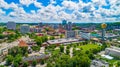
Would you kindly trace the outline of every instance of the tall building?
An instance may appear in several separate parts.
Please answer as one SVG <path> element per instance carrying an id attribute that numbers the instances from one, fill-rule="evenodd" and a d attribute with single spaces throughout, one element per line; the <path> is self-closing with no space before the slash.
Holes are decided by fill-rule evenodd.
<path id="1" fill-rule="evenodd" d="M 104 42 L 105 38 L 105 29 L 107 26 L 107 24 L 103 23 L 101 24 L 102 32 L 102 39 Z"/>
<path id="2" fill-rule="evenodd" d="M 68 22 L 67 26 L 67 30 L 70 31 L 72 30 L 72 22 Z"/>
<path id="3" fill-rule="evenodd" d="M 30 31 L 30 27 L 27 25 L 22 25 L 20 28 L 20 32 L 24 34 L 27 33 L 31 32 Z"/>
<path id="4" fill-rule="evenodd" d="M 12 21 L 9 21 L 7 24 L 7 29 L 15 30 L 16 28 L 16 23 Z"/>
<path id="5" fill-rule="evenodd" d="M 63 20 L 62 23 L 62 27 L 65 29 L 67 29 L 67 20 Z"/>

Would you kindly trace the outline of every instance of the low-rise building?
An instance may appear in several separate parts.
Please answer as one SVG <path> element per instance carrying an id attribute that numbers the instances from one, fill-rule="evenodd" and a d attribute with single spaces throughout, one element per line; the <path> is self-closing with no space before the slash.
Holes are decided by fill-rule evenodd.
<path id="1" fill-rule="evenodd" d="M 40 61 L 41 59 L 45 59 L 49 58 L 49 55 L 43 54 L 39 55 L 35 55 L 26 57 L 23 57 L 23 61 L 26 61 L 31 63 L 31 62 L 35 60 Z"/>
<path id="2" fill-rule="evenodd" d="M 92 60 L 90 67 L 109 67 L 109 63 L 107 63 L 107 62 L 96 59 L 97 60 Z"/>
<path id="3" fill-rule="evenodd" d="M 30 31 L 30 27 L 27 25 L 22 25 L 20 28 L 20 32 L 23 34 L 29 33 Z"/>
<path id="4" fill-rule="evenodd" d="M 76 34 L 75 31 L 66 31 L 65 35 L 67 39 L 68 38 L 76 38 Z"/>
<path id="5" fill-rule="evenodd" d="M 80 42 L 80 40 L 75 38 L 62 38 L 64 39 L 60 39 L 50 40 L 46 42 L 50 45 L 55 44 L 59 44 L 57 45 L 62 44 L 68 44 L 76 42 L 76 43 L 79 42 Z"/>
<path id="6" fill-rule="evenodd" d="M 107 48 L 105 50 L 105 54 L 107 55 L 116 56 L 120 56 L 120 48 L 112 46 L 113 47 Z"/>
<path id="7" fill-rule="evenodd" d="M 80 32 L 80 37 L 84 39 L 90 40 L 91 38 L 91 34 L 88 32 Z"/>

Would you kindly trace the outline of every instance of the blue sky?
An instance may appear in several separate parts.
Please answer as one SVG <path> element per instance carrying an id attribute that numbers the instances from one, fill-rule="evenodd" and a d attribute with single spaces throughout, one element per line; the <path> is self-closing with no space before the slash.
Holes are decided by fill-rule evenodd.
<path id="1" fill-rule="evenodd" d="M 63 19 L 74 22 L 116 22 L 120 21 L 120 0 L 0 0 L 0 22 L 14 21 L 17 22 L 26 22 L 24 23 L 31 22 L 61 22 Z"/>

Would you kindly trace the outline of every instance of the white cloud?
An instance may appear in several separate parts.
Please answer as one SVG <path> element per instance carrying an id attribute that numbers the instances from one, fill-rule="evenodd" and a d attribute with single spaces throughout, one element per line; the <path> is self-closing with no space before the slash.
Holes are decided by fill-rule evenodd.
<path id="1" fill-rule="evenodd" d="M 56 4 L 56 0 L 50 0 L 50 4 Z"/>
<path id="2" fill-rule="evenodd" d="M 74 10 L 78 9 L 78 7 L 77 3 L 70 1 L 63 1 L 62 4 L 66 9 Z"/>
<path id="3" fill-rule="evenodd" d="M 92 3 L 96 5 L 94 6 L 106 6 L 107 5 L 106 0 L 92 0 Z"/>
<path id="4" fill-rule="evenodd" d="M 0 15 L 1 15 L 5 14 L 5 10 L 4 12 L 1 8 L 0 11 Z"/>
<path id="5" fill-rule="evenodd" d="M 35 1 L 34 4 L 37 8 L 43 8 L 42 3 Z"/>
<path id="6" fill-rule="evenodd" d="M 9 6 L 4 0 L 0 0 L 0 8 L 8 9 L 9 7 Z"/>
<path id="7" fill-rule="evenodd" d="M 13 10 L 18 8 L 18 5 L 13 2 L 10 4 L 9 3 L 9 8 L 13 9 Z"/>
<path id="8" fill-rule="evenodd" d="M 38 0 L 20 0 L 20 3 L 23 5 L 29 6 L 30 4 L 34 4 L 37 9 L 38 7 L 38 10 L 37 11 L 33 10 L 30 10 L 30 13 L 25 12 L 25 10 L 22 5 L 21 7 L 20 4 L 17 4 L 13 2 L 9 4 L 3 0 L 0 0 L 0 19 L 2 21 L 9 21 L 11 20 L 17 22 L 32 22 L 49 21 L 60 21 L 64 19 L 69 20 L 67 21 L 88 22 L 92 22 L 96 21 L 94 22 L 100 21 L 98 22 L 107 21 L 116 21 L 120 20 L 120 19 L 117 19 L 117 17 L 113 17 L 111 16 L 116 16 L 120 15 L 120 9 L 119 11 L 120 5 L 117 4 L 120 4 L 120 1 L 116 0 L 113 1 L 109 0 L 110 2 L 109 6 L 110 5 L 111 5 L 110 9 L 106 9 L 101 6 L 107 6 L 106 0 L 92 0 L 92 2 L 85 3 L 81 1 L 83 0 L 79 0 L 79 2 L 75 2 L 68 0 L 63 0 L 62 5 L 63 6 L 56 5 L 55 7 L 54 3 L 55 5 L 57 1 L 55 0 L 50 0 L 50 4 L 46 6 L 43 6 L 42 3 L 38 2 L 36 1 Z M 5 14 L 5 10 L 4 12 L 1 8 L 7 9 L 11 9 L 14 11 L 10 12 L 6 17 Z M 69 13 L 68 11 L 68 13 L 64 10 L 67 10 L 65 9 L 70 10 L 74 12 Z M 87 8 L 87 12 L 83 12 L 86 10 Z M 98 9 L 95 8 L 98 7 Z"/>
<path id="9" fill-rule="evenodd" d="M 19 0 L 19 2 L 23 5 L 29 6 L 31 4 L 37 1 L 38 0 Z"/>

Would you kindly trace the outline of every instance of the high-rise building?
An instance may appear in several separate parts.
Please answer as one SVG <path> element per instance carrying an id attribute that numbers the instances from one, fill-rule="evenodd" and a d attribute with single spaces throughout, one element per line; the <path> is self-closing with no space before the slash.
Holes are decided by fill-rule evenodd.
<path id="1" fill-rule="evenodd" d="M 62 27 L 65 29 L 67 29 L 67 20 L 63 20 L 62 23 Z"/>
<path id="2" fill-rule="evenodd" d="M 66 25 L 67 23 L 66 19 L 65 21 L 64 19 L 62 22 L 62 25 Z"/>
<path id="3" fill-rule="evenodd" d="M 70 31 L 72 30 L 72 22 L 68 22 L 67 26 L 67 30 Z"/>
<path id="4" fill-rule="evenodd" d="M 20 32 L 24 34 L 27 33 L 31 32 L 30 31 L 30 27 L 27 25 L 22 25 L 20 28 Z"/>
<path id="5" fill-rule="evenodd" d="M 15 30 L 16 28 L 16 23 L 12 21 L 9 21 L 7 24 L 7 29 Z"/>

